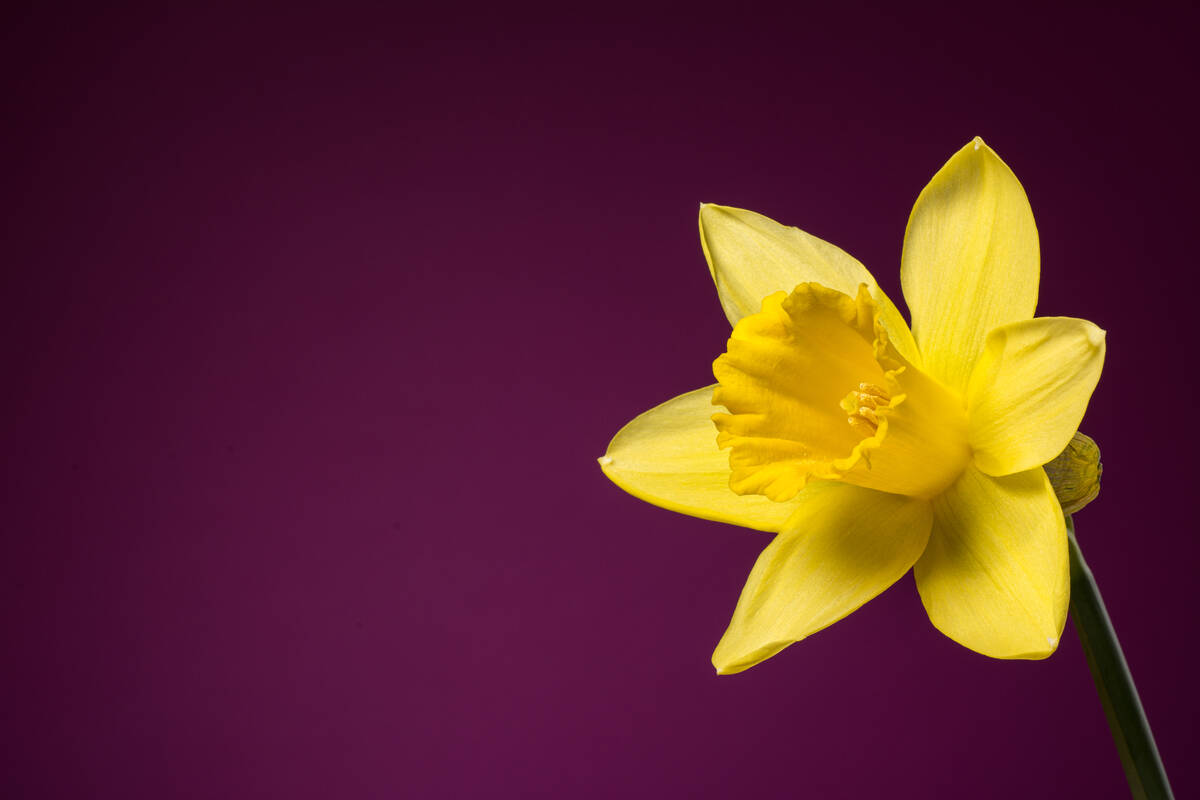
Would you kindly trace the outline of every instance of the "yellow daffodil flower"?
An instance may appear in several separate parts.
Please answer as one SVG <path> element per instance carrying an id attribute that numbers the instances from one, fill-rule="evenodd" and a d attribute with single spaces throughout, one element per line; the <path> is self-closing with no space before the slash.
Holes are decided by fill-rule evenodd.
<path id="1" fill-rule="evenodd" d="M 1026 194 L 1007 165 L 977 137 L 953 156 L 920 193 L 907 224 L 901 263 L 901 283 L 912 317 L 911 328 L 862 264 L 832 244 L 748 211 L 706 204 L 699 211 L 702 246 L 732 331 L 726 351 L 713 363 L 717 384 L 676 397 L 637 417 L 616 434 L 600 463 L 606 475 L 626 491 L 656 506 L 777 534 L 756 562 L 712 660 L 720 674 L 740 672 L 849 614 L 913 569 L 919 593 L 934 626 L 971 650 L 997 658 L 1043 659 L 1056 649 L 1064 626 L 1069 594 L 1068 543 L 1062 510 L 1043 467 L 1072 441 L 1103 367 L 1105 333 L 1089 321 L 1064 317 L 1034 318 L 1040 270 L 1038 236 Z"/>

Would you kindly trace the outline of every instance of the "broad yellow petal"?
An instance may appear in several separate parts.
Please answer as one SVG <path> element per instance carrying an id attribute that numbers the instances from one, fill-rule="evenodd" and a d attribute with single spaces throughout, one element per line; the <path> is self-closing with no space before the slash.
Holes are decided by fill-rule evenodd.
<path id="1" fill-rule="evenodd" d="M 1067 537 L 1063 515 L 1048 479 L 1041 467 L 996 479 L 970 466 L 956 484 L 933 501 L 934 521 L 927 549 L 914 568 L 918 589 L 931 621 L 939 630 L 966 647 L 994 658 L 1044 659 L 1056 649 L 1064 626 L 1069 598 Z"/>
<path id="2" fill-rule="evenodd" d="M 1023 188 L 1007 165 L 978 137 L 953 156 L 918 196 L 905 233 L 901 267 L 902 288 L 912 317 L 912 330 L 923 357 L 924 370 L 953 388 L 963 392 L 988 332 L 1000 324 L 1032 318 L 1036 304 L 1039 278 L 1039 242 L 1033 216 Z"/>
<path id="3" fill-rule="evenodd" d="M 603 472 L 615 483 L 630 494 L 655 505 L 677 512 L 765 531 L 778 531 L 794 509 L 794 504 L 775 503 L 762 496 L 740 496 L 730 489 L 729 454 L 719 450 L 716 443 L 717 431 L 711 419 L 714 409 L 711 403 L 714 388 L 710 386 L 674 398 L 640 415 L 620 430 L 610 443 L 605 456 L 599 459 Z"/>
<path id="4" fill-rule="evenodd" d="M 1077 429 L 1100 376 L 1105 354 L 1105 332 L 1087 320 L 1059 317 L 1048 317 L 1012 323 L 994 329 L 987 337 L 985 348 L 972 374 L 967 391 L 970 442 L 975 452 L 975 465 L 990 475 L 1005 475 L 1030 469 L 1051 461 L 1063 451 Z"/>
<path id="5" fill-rule="evenodd" d="M 730 624 L 713 655 L 713 662 L 719 674 L 738 673 L 772 656 L 790 644 L 811 635 L 850 614 L 904 575 L 923 551 L 930 532 L 931 510 L 928 502 L 836 482 L 812 483 L 798 497 L 800 504 L 783 529 L 759 557 L 745 585 Z"/>
<path id="6" fill-rule="evenodd" d="M 779 291 L 791 292 L 799 283 L 814 282 L 854 297 L 860 284 L 866 284 L 891 342 L 906 359 L 919 366 L 920 357 L 907 324 L 866 268 L 857 260 L 839 248 L 794 227 L 787 227 L 755 212 L 705 203 L 700 210 L 701 243 L 724 310 L 732 326 L 744 317 L 759 312 L 764 298 Z"/>

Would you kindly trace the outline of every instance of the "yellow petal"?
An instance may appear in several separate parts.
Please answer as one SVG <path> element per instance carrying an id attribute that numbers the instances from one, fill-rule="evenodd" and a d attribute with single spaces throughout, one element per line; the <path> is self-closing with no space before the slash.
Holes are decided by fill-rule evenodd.
<path id="1" fill-rule="evenodd" d="M 925 370 L 954 389 L 963 391 L 989 331 L 1000 324 L 1032 318 L 1036 304 L 1039 278 L 1039 250 L 1037 230 L 1025 192 L 1008 166 L 978 137 L 953 156 L 918 196 L 905 233 L 901 269 L 902 288 L 912 317 L 912 330 L 923 357 Z"/>
<path id="2" fill-rule="evenodd" d="M 856 294 L 858 286 L 865 283 L 878 307 L 881 320 L 894 346 L 911 363 L 920 364 L 920 357 L 907 324 L 895 306 L 880 288 L 871 274 L 860 262 L 839 248 L 794 227 L 787 227 L 755 212 L 705 203 L 700 210 L 701 243 L 723 307 L 732 326 L 742 318 L 758 312 L 764 298 L 779 291 L 791 292 L 798 283 L 815 282 L 851 296 Z"/>
<path id="3" fill-rule="evenodd" d="M 729 626 L 712 656 L 718 674 L 734 674 L 757 664 L 788 646 L 838 621 L 872 599 L 905 574 L 924 549 L 931 529 L 930 503 L 840 483 L 813 483 L 799 496 L 800 504 L 785 526 L 758 559 L 746 583 Z"/>
<path id="4" fill-rule="evenodd" d="M 1070 442 L 1081 421 L 1101 373 L 1105 351 L 1105 332 L 1086 320 L 1059 317 L 1048 317 L 1012 323 L 994 329 L 987 337 L 985 349 L 972 374 L 967 393 L 971 445 L 975 451 L 976 466 L 990 475 L 1005 475 L 1043 465 L 1058 456 Z"/>
<path id="5" fill-rule="evenodd" d="M 914 568 L 918 589 L 931 621 L 939 630 L 966 647 L 991 657 L 1037 659 L 1050 655 L 1056 648 L 1065 623 L 1069 594 L 1067 538 L 1063 514 L 1043 469 L 1039 468 L 995 479 L 970 466 L 956 484 L 933 501 L 934 521 L 927 549 Z"/>
<path id="6" fill-rule="evenodd" d="M 711 419 L 713 387 L 705 387 L 674 398 L 640 415 L 620 430 L 612 440 L 604 457 L 599 460 L 603 471 L 612 481 L 629 493 L 652 504 L 677 512 L 765 531 L 778 531 L 794 508 L 793 504 L 775 503 L 762 496 L 740 496 L 729 488 L 730 472 L 727 454 L 718 449 L 716 441 L 717 431 Z"/>

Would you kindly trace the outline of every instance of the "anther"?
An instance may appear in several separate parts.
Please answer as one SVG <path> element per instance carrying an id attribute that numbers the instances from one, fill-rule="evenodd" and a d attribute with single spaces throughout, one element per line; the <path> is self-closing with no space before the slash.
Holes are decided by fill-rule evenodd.
<path id="1" fill-rule="evenodd" d="M 852 429 L 864 436 L 873 436 L 877 431 L 879 423 L 879 409 L 887 407 L 890 402 L 890 397 L 887 391 L 878 385 L 870 383 L 859 383 L 857 390 L 852 390 L 842 403 L 842 407 L 849 413 L 847 420 Z"/>
<path id="2" fill-rule="evenodd" d="M 868 383 L 860 383 L 858 389 L 860 394 L 871 396 L 879 401 L 888 402 L 890 398 L 886 390 L 876 384 Z"/>
<path id="3" fill-rule="evenodd" d="M 865 437 L 873 436 L 877 431 L 877 426 L 857 415 L 847 416 L 847 422 L 854 431 Z"/>

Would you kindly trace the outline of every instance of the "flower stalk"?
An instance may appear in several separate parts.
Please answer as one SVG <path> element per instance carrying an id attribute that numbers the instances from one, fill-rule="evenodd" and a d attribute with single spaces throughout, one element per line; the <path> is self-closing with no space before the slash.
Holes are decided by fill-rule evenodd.
<path id="1" fill-rule="evenodd" d="M 1076 539 L 1072 517 L 1068 513 L 1065 518 L 1069 541 L 1071 593 L 1070 611 L 1107 719 L 1134 800 L 1169 800 L 1173 795 L 1147 719 L 1127 664 L 1093 575 L 1082 554 Z"/>

